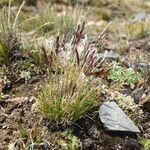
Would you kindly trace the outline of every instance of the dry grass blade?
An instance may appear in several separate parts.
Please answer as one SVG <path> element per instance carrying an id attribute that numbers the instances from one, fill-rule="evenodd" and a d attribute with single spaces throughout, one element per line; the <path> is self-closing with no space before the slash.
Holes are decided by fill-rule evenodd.
<path id="1" fill-rule="evenodd" d="M 106 38 L 106 34 L 109 28 L 112 23 L 113 22 L 109 22 L 104 28 L 100 35 L 100 36 L 97 41 L 96 43 L 101 46 L 102 45 L 105 38 Z"/>
<path id="2" fill-rule="evenodd" d="M 41 48 L 42 50 L 43 58 L 46 64 L 49 66 L 49 59 L 47 55 L 46 49 L 42 46 Z"/>
<path id="3" fill-rule="evenodd" d="M 16 25 L 17 21 L 18 18 L 22 8 L 24 6 L 25 2 L 26 1 L 23 1 L 16 15 L 13 25 L 12 24 L 12 29 L 14 29 Z"/>

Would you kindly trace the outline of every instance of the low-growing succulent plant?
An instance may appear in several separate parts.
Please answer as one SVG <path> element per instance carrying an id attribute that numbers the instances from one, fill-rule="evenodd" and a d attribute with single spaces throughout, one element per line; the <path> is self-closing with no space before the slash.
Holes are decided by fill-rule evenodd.
<path id="1" fill-rule="evenodd" d="M 80 143 L 79 139 L 74 135 L 72 133 L 70 130 L 66 130 L 68 131 L 65 131 L 61 133 L 60 134 L 62 138 L 62 139 L 58 141 L 58 145 L 59 145 L 61 149 L 66 150 L 75 150 L 79 149 Z"/>
<path id="2" fill-rule="evenodd" d="M 119 82 L 121 84 L 131 86 L 133 87 L 135 83 L 136 84 L 138 81 L 142 80 L 142 76 L 139 72 L 135 72 L 132 68 L 127 68 L 129 69 L 124 68 L 118 64 L 116 63 L 115 63 L 110 71 L 110 75 L 108 76 L 108 80 L 109 79 L 115 82 Z"/>
<path id="3" fill-rule="evenodd" d="M 144 150 L 149 150 L 150 148 L 150 140 L 148 139 L 140 138 L 139 141 L 139 143 L 143 145 L 144 146 Z"/>

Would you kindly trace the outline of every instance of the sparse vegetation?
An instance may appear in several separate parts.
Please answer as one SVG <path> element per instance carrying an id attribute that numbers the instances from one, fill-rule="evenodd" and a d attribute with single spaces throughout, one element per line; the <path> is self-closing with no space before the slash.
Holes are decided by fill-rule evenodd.
<path id="1" fill-rule="evenodd" d="M 34 124 L 34 125 L 30 130 L 30 131 L 25 130 L 24 128 L 20 126 L 19 129 L 21 129 L 17 132 L 16 136 L 17 140 L 16 141 L 16 145 L 15 144 L 11 144 L 8 146 L 10 150 L 11 149 L 15 149 L 16 146 L 17 145 L 20 149 L 39 149 L 41 147 L 45 147 L 45 148 L 47 147 L 47 143 L 44 143 L 43 139 L 44 135 L 43 135 L 41 130 L 38 124 Z"/>
<path id="2" fill-rule="evenodd" d="M 23 29 L 27 32 L 31 31 L 34 32 L 38 33 L 39 35 L 43 35 L 47 34 L 47 36 L 50 35 L 56 34 L 65 35 L 69 32 L 73 30 L 74 28 L 79 22 L 81 18 L 80 15 L 77 18 L 77 14 L 82 14 L 81 13 L 78 7 L 73 10 L 68 10 L 67 12 L 58 14 L 56 11 L 52 11 L 48 5 L 47 7 L 44 11 L 40 12 L 37 14 L 35 14 L 35 19 L 31 19 L 31 20 L 27 22 L 22 25 Z"/>
<path id="3" fill-rule="evenodd" d="M 24 0 L 0 0 L 0 99 L 0 149 L 7 149 L 11 150 L 18 149 L 29 149 L 33 150 L 40 149 L 70 150 L 87 149 L 91 149 L 95 150 L 102 149 L 124 149 L 149 150 L 149 140 L 150 136 L 149 129 L 149 102 L 150 93 L 149 64 L 150 56 L 149 51 L 150 47 L 149 43 L 150 39 L 150 19 L 149 15 L 150 11 L 150 2 L 147 0 L 128 0 L 124 1 L 118 0 Z M 138 139 L 129 135 L 124 134 L 124 132 L 116 133 L 112 136 L 109 132 L 105 132 L 104 124 L 100 120 L 98 114 L 101 103 L 114 101 L 136 124 L 142 132 L 138 135 Z"/>
<path id="4" fill-rule="evenodd" d="M 111 31 L 116 32 L 117 32 L 122 35 L 126 36 L 127 39 L 138 39 L 148 37 L 150 35 L 150 31 L 149 29 L 150 23 L 149 19 L 145 19 L 147 20 L 137 21 L 133 22 L 135 21 L 123 22 L 122 22 L 118 24 L 119 23 L 114 23 L 110 29 Z M 118 27 L 119 25 L 119 29 Z"/>
<path id="5" fill-rule="evenodd" d="M 16 51 L 20 51 L 20 42 L 19 31 L 18 33 L 19 28 L 17 26 L 17 20 L 22 7 L 23 7 L 24 2 L 23 4 L 22 2 L 22 6 L 21 4 L 20 8 L 14 18 L 13 15 L 12 15 L 10 6 L 10 4 L 8 9 L 4 8 L 5 9 L 0 10 L 1 12 L 0 21 L 1 19 L 0 32 L 0 62 L 2 63 L 6 62 L 4 63 L 10 62 L 16 52 Z"/>

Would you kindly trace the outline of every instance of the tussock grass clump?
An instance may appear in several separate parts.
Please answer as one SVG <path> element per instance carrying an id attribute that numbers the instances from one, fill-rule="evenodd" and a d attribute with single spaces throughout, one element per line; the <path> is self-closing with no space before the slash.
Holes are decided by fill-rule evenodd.
<path id="1" fill-rule="evenodd" d="M 124 31 L 126 34 L 127 35 L 130 37 L 133 37 L 137 39 L 138 38 L 144 38 L 149 36 L 150 34 L 149 25 L 150 27 L 150 20 L 148 19 L 145 20 L 140 22 L 134 23 L 126 23 L 123 25 Z"/>
<path id="2" fill-rule="evenodd" d="M 11 11 L 11 9 L 10 7 L 11 3 L 9 3 L 9 5 L 8 9 L 6 8 L 2 8 L 4 9 L 0 10 L 0 20 L 1 21 L 0 28 L 0 63 L 9 63 L 14 55 L 16 51 L 20 50 L 20 40 L 18 24 L 17 23 L 19 14 L 24 4 L 24 2 L 23 2 L 15 16 Z"/>
<path id="3" fill-rule="evenodd" d="M 50 75 L 46 82 L 38 93 L 37 92 L 36 106 L 38 110 L 42 115 L 42 116 L 50 119 L 51 120 L 61 123 L 70 123 L 79 119 L 92 108 L 97 104 L 97 94 L 98 90 L 92 81 L 87 81 L 89 80 L 84 78 L 86 77 L 75 67 L 73 66 L 69 66 L 58 75 Z"/>
<path id="4" fill-rule="evenodd" d="M 123 34 L 129 39 L 138 39 L 148 37 L 150 34 L 150 30 L 149 28 L 150 24 L 150 20 L 148 19 L 143 20 L 138 22 L 124 22 L 117 24 L 119 23 L 115 24 L 117 23 L 112 24 L 112 25 L 110 30 L 114 32 L 116 32 L 116 31 L 120 33 L 118 34 Z"/>
<path id="5" fill-rule="evenodd" d="M 72 10 L 66 10 L 65 12 L 61 12 L 59 13 L 55 10 L 50 10 L 52 9 L 50 3 L 45 9 L 44 11 L 40 11 L 32 17 L 36 19 L 31 19 L 31 20 L 22 25 L 23 30 L 27 32 L 33 31 L 37 33 L 39 35 L 45 35 L 43 36 L 50 35 L 54 35 L 58 33 L 60 33 L 60 35 L 65 35 L 73 30 L 76 25 L 83 19 L 81 16 L 82 15 L 82 11 L 77 7 L 76 7 Z"/>

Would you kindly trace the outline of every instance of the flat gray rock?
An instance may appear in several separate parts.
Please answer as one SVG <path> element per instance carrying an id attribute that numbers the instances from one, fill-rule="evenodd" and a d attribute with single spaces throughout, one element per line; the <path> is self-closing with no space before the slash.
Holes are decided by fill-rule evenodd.
<path id="1" fill-rule="evenodd" d="M 148 19 L 149 21 L 150 17 L 150 13 L 140 12 L 138 13 L 137 13 L 132 21 L 133 22 L 140 22 Z"/>
<path id="2" fill-rule="evenodd" d="M 145 12 L 139 12 L 139 14 L 138 12 L 133 20 L 135 22 L 139 22 L 145 19 L 146 19 L 147 15 Z"/>
<path id="3" fill-rule="evenodd" d="M 104 53 L 100 53 L 98 54 L 98 58 L 112 59 L 114 59 L 114 60 L 119 58 L 121 56 L 119 54 L 112 51 L 108 51 L 106 49 Z"/>
<path id="4" fill-rule="evenodd" d="M 99 110 L 99 115 L 102 122 L 107 129 L 107 130 L 116 131 L 122 131 L 129 132 L 140 133 L 139 129 L 138 128 L 133 122 L 122 110 L 115 102 L 104 102 L 101 106 Z"/>

